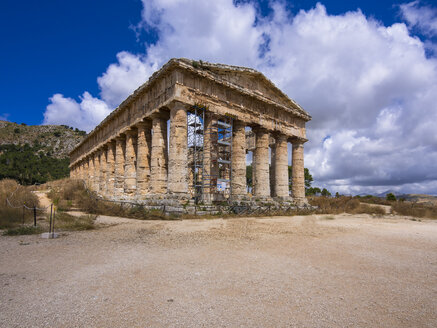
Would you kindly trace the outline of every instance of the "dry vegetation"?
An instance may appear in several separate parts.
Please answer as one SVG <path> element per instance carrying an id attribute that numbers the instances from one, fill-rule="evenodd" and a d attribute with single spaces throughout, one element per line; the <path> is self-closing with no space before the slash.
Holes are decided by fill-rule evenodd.
<path id="1" fill-rule="evenodd" d="M 402 215 L 415 217 L 420 218 L 426 218 L 437 219 L 437 206 L 428 204 L 409 202 L 405 201 L 403 202 L 394 202 L 392 205 L 392 211 L 397 214 Z"/>
<path id="2" fill-rule="evenodd" d="M 359 214 L 368 214 L 382 216 L 386 214 L 386 213 L 383 207 L 377 205 L 390 206 L 390 213 L 394 214 L 419 218 L 437 219 L 437 207 L 431 204 L 411 202 L 409 201 L 389 201 L 376 197 L 358 197 L 342 196 L 334 198 L 321 196 L 323 197 L 310 197 L 309 200 L 310 204 L 318 207 L 315 213 L 322 214 L 338 214 L 342 213 Z"/>
<path id="3" fill-rule="evenodd" d="M 39 206 L 38 198 L 30 190 L 30 189 L 19 185 L 15 180 L 8 179 L 0 180 L 0 229 L 12 229 L 17 228 L 24 223 L 29 223 L 33 222 L 33 212 L 25 209 L 23 212 L 23 203 L 28 207 Z M 7 202 L 7 198 L 9 198 L 10 206 Z"/>
<path id="4" fill-rule="evenodd" d="M 360 200 L 355 198 L 346 196 L 342 196 L 335 198 L 319 196 L 320 197 L 311 197 L 308 199 L 311 205 L 319 207 L 316 212 L 320 214 L 338 214 L 342 213 L 359 214 L 373 214 L 382 216 L 386 213 L 383 207 L 377 206 L 373 206 L 366 204 L 361 203 Z"/>
<path id="5" fill-rule="evenodd" d="M 147 210 L 140 206 L 134 206 L 130 204 L 123 205 L 123 204 L 106 201 L 97 198 L 95 194 L 87 190 L 82 182 L 78 180 L 65 179 L 56 181 L 47 184 L 51 190 L 48 195 L 50 198 L 60 211 L 69 211 L 73 209 L 76 209 L 86 213 L 115 216 L 122 217 L 140 219 L 172 219 L 172 217 L 165 216 L 160 210 Z"/>
<path id="6" fill-rule="evenodd" d="M 130 204 L 122 204 L 101 200 L 87 190 L 81 181 L 76 180 L 64 179 L 51 182 L 41 186 L 22 187 L 15 181 L 10 179 L 0 180 L 0 228 L 5 230 L 4 234 L 15 235 L 39 233 L 48 230 L 48 214 L 38 211 L 38 224 L 36 228 L 32 226 L 33 220 L 33 211 L 27 209 L 23 210 L 23 204 L 31 208 L 35 206 L 40 207 L 37 196 L 32 192 L 41 189 L 50 190 L 48 196 L 57 208 L 56 217 L 56 227 L 58 231 L 85 230 L 95 229 L 95 215 L 107 215 L 121 217 L 150 220 L 157 219 L 176 219 L 172 216 L 166 216 L 159 210 L 147 210 L 143 207 Z M 381 217 L 388 213 L 419 218 L 437 219 L 437 207 L 431 204 L 406 201 L 389 201 L 375 197 L 353 197 L 343 196 L 334 198 L 320 196 L 322 197 L 309 197 L 309 203 L 317 209 L 299 209 L 291 211 L 270 213 L 270 215 L 287 215 L 336 214 L 346 213 L 353 214 L 369 214 L 374 216 Z M 73 210 L 88 213 L 85 215 L 73 215 L 66 213 Z M 179 217 L 179 219 L 200 218 L 189 214 Z M 7 204 L 6 200 L 8 196 L 11 204 L 17 208 L 13 208 Z M 230 214 L 226 215 L 220 214 L 221 218 L 235 216 Z M 260 213 L 251 216 L 265 216 L 267 213 Z M 211 215 L 203 218 L 212 218 L 215 216 Z M 332 217 L 326 216 L 327 221 Z"/>
<path id="7" fill-rule="evenodd" d="M 333 197 L 313 196 L 308 198 L 310 204 L 317 207 L 317 209 L 298 209 L 293 211 L 279 212 L 272 213 L 272 215 L 298 215 L 321 214 L 338 214 L 342 213 L 357 214 L 368 214 L 381 217 L 387 213 L 384 206 L 391 206 L 391 213 L 396 214 L 421 218 L 426 218 L 437 219 L 437 207 L 429 204 L 418 203 L 406 201 L 388 201 L 374 196 L 360 197 L 343 196 L 337 197 Z M 49 196 L 58 207 L 61 210 L 67 211 L 76 208 L 86 213 L 116 216 L 139 219 L 174 219 L 174 217 L 165 216 L 160 210 L 148 211 L 141 206 L 126 205 L 99 200 L 94 194 L 87 191 L 82 182 L 75 180 L 65 179 L 56 181 L 47 184 L 51 190 Z M 186 215 L 179 218 L 184 219 L 196 218 L 192 215 Z M 258 216 L 265 216 L 264 212 Z M 250 215 L 257 216 L 255 213 Z"/>

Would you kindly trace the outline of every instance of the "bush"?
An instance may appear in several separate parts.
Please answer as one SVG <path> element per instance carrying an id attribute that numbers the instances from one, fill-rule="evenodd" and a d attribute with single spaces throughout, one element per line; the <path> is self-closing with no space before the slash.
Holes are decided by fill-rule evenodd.
<path id="1" fill-rule="evenodd" d="M 14 228 L 23 223 L 23 211 L 22 206 L 24 203 L 28 207 L 39 206 L 38 197 L 32 193 L 29 188 L 21 186 L 14 180 L 10 179 L 0 180 L 0 229 L 5 229 Z M 24 213 L 24 218 L 25 222 L 33 221 L 33 211 L 25 210 Z M 12 208 L 8 205 L 6 199 L 9 198 L 11 205 L 18 208 Z"/>
<path id="2" fill-rule="evenodd" d="M 391 206 L 395 213 L 400 215 L 411 216 L 421 218 L 426 218 L 437 219 L 437 207 L 435 206 L 405 201 L 403 202 L 397 202 Z"/>
<path id="3" fill-rule="evenodd" d="M 378 197 L 371 195 L 368 195 L 364 196 L 357 196 L 353 197 L 356 198 L 360 200 L 360 202 L 365 203 L 383 205 L 387 205 L 391 206 L 392 204 L 392 202 L 386 200 L 386 199 Z"/>
<path id="4" fill-rule="evenodd" d="M 117 203 L 98 199 L 94 193 L 87 191 L 83 183 L 78 180 L 64 179 L 62 180 L 54 181 L 47 184 L 51 189 L 48 196 L 58 207 L 59 210 L 68 210 L 73 206 L 86 213 L 125 217 L 139 219 L 170 219 L 166 216 L 161 211 L 157 210 L 146 210 L 142 205 L 137 205 Z"/>
<path id="5" fill-rule="evenodd" d="M 340 196 L 335 198 L 325 197 L 309 197 L 308 199 L 311 205 L 318 207 L 317 213 L 330 214 L 338 214 L 343 213 L 358 214 L 362 213 L 369 214 L 384 215 L 385 211 L 382 207 L 376 206 L 372 206 L 360 203 L 359 199 L 348 196 Z"/>
<path id="6" fill-rule="evenodd" d="M 386 200 L 389 201 L 396 201 L 396 196 L 392 193 L 388 193 L 386 196 Z"/>

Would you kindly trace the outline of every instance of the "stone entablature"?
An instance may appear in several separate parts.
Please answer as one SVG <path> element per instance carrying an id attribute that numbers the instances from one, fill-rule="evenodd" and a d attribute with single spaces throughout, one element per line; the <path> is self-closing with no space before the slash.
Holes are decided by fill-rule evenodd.
<path id="1" fill-rule="evenodd" d="M 293 143 L 293 173 L 296 169 L 296 176 L 292 178 L 295 199 L 305 199 L 301 179 L 303 175 L 303 144 L 306 140 L 305 125 L 311 118 L 299 105 L 285 95 L 260 73 L 252 69 L 219 64 L 199 63 L 186 59 L 172 59 L 153 75 L 95 128 L 71 153 L 71 177 L 86 179 L 90 187 L 103 196 L 115 199 L 146 199 L 148 195 L 165 194 L 187 194 L 188 175 L 187 166 L 187 110 L 197 103 L 208 107 L 207 115 L 217 117 L 223 116 L 232 117 L 234 122 L 234 135 L 232 151 L 232 181 L 234 195 L 245 193 L 245 155 L 246 151 L 245 126 L 251 126 L 256 136 L 254 140 L 254 167 L 255 195 L 265 197 L 289 197 L 282 180 L 272 184 L 271 190 L 259 186 L 271 185 L 269 179 L 280 179 L 288 163 L 287 142 Z M 272 156 L 272 166 L 279 172 L 269 175 L 269 146 L 275 149 L 277 156 Z M 167 120 L 170 120 L 170 135 L 167 143 Z"/>

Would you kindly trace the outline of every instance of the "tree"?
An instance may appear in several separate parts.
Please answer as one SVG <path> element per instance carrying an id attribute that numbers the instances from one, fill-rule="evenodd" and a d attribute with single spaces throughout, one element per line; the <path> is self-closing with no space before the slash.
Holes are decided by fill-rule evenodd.
<path id="1" fill-rule="evenodd" d="M 246 183 L 248 187 L 252 187 L 252 182 L 253 184 L 252 177 L 253 177 L 252 172 L 253 171 L 252 168 L 253 168 L 252 165 L 247 165 L 246 168 Z"/>
<path id="2" fill-rule="evenodd" d="M 386 195 L 386 200 L 389 201 L 396 201 L 396 197 L 393 193 L 389 193 L 387 194 Z"/>
<path id="3" fill-rule="evenodd" d="M 313 181 L 313 178 L 311 174 L 310 173 L 308 168 L 304 168 L 304 175 L 305 187 L 307 191 L 309 187 L 310 189 Z M 292 188 L 292 166 L 289 165 L 288 167 L 289 185 L 289 190 L 293 189 Z"/>
<path id="4" fill-rule="evenodd" d="M 340 197 L 340 194 L 337 192 L 336 191 L 335 197 L 338 198 Z"/>
<path id="5" fill-rule="evenodd" d="M 321 195 L 327 197 L 331 196 L 331 193 L 325 188 L 323 188 L 322 192 L 321 190 Z"/>
<path id="6" fill-rule="evenodd" d="M 306 189 L 306 196 L 315 196 L 313 195 L 321 194 L 321 192 L 322 192 L 320 188 L 316 187 L 311 187 Z"/>

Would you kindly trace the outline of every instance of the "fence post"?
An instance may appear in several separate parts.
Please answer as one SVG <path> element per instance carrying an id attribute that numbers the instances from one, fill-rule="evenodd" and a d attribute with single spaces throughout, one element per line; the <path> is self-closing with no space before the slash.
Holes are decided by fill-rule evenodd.
<path id="1" fill-rule="evenodd" d="M 55 222 L 55 218 L 56 208 L 54 208 L 53 213 L 52 232 L 52 238 L 54 238 Z"/>
<path id="2" fill-rule="evenodd" d="M 23 226 L 25 222 L 24 214 L 25 210 L 25 206 L 23 203 L 22 212 L 22 222 Z"/>
<path id="3" fill-rule="evenodd" d="M 49 221 L 49 237 L 52 229 L 52 218 L 53 208 L 53 204 L 51 204 L 50 218 Z"/>
<path id="4" fill-rule="evenodd" d="M 36 207 L 35 205 L 33 209 L 34 215 L 34 226 L 35 228 L 37 224 L 36 221 Z"/>

